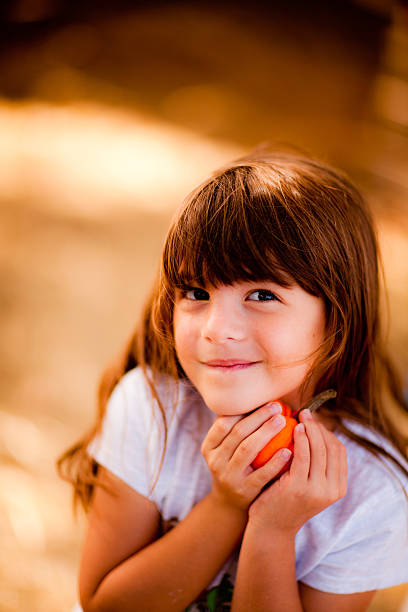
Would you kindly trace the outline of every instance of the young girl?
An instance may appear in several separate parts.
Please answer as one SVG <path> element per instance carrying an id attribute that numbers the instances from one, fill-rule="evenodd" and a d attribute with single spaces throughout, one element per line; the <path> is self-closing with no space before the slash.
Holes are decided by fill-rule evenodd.
<path id="1" fill-rule="evenodd" d="M 89 512 L 89 526 L 85 540 L 79 578 L 80 601 L 84 612 L 133 611 L 231 610 L 241 612 L 366 610 L 376 590 L 408 581 L 408 481 L 407 442 L 385 410 L 391 401 L 406 417 L 408 409 L 380 336 L 377 244 L 370 215 L 359 193 L 341 174 L 322 163 L 296 155 L 257 151 L 218 171 L 189 195 L 171 226 L 163 250 L 159 275 L 138 326 L 120 360 L 101 378 L 98 420 L 93 430 L 59 459 L 61 473 L 74 484 L 75 494 Z M 257 470 L 252 465 L 257 454 L 285 425 L 282 405 L 298 411 L 311 397 L 329 388 L 338 393 L 315 413 L 302 410 L 294 435 L 294 450 L 282 449 Z"/>

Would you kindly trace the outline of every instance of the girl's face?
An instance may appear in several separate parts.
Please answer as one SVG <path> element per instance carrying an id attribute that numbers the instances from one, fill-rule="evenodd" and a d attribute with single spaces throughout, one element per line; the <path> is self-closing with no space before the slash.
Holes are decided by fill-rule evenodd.
<path id="1" fill-rule="evenodd" d="M 283 287 L 268 281 L 256 282 L 244 281 L 231 285 L 196 287 L 183 291 L 176 291 L 176 302 L 174 312 L 174 330 L 176 351 L 183 370 L 202 396 L 208 407 L 218 415 L 237 415 L 247 413 L 271 400 L 280 399 L 287 403 L 294 409 L 300 408 L 299 389 L 316 355 L 310 356 L 324 341 L 325 319 L 325 309 L 323 300 L 307 293 L 296 284 L 290 287 Z M 313 389 L 309 389 L 309 395 L 313 395 Z"/>

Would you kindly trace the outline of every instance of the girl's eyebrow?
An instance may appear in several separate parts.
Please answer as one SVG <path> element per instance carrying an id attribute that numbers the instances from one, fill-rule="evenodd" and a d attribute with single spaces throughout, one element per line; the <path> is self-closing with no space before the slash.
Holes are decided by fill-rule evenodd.
<path id="1" fill-rule="evenodd" d="M 286 290 L 290 290 L 296 287 L 297 283 L 289 277 L 287 277 L 287 281 L 283 284 L 271 279 L 250 280 L 238 280 L 231 283 L 226 283 L 226 285 L 242 284 L 244 287 L 253 288 L 259 287 L 259 289 L 268 285 L 273 289 Z M 214 286 L 206 282 L 204 284 L 197 281 L 192 280 L 175 284 L 175 290 L 179 291 L 191 290 L 197 288 L 203 289 L 208 291 L 210 289 Z M 222 286 L 222 282 L 221 284 L 218 286 Z"/>
<path id="2" fill-rule="evenodd" d="M 209 286 L 207 284 L 203 285 L 201 283 L 195 282 L 197 283 L 191 282 L 193 283 L 180 283 L 176 285 L 175 286 L 175 292 L 179 292 L 178 293 L 192 290 L 197 289 L 201 289 L 207 291 L 209 290 Z"/>
<path id="3" fill-rule="evenodd" d="M 176 289 L 192 289 L 198 287 L 202 287 L 206 286 L 197 281 L 182 281 L 184 282 L 177 283 L 175 286 Z"/>
<path id="4" fill-rule="evenodd" d="M 294 288 L 297 284 L 292 278 L 288 277 L 287 276 L 284 280 L 283 285 L 282 282 L 278 282 L 277 280 L 267 279 L 263 279 L 251 281 L 247 281 L 248 284 L 253 285 L 258 285 L 256 284 L 265 285 L 271 285 L 284 289 L 289 289 Z"/>

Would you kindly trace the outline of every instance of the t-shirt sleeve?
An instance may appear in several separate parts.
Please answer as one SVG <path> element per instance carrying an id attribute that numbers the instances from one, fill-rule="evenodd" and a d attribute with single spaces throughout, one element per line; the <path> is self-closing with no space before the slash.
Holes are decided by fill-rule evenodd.
<path id="1" fill-rule="evenodd" d="M 402 489 L 390 488 L 390 494 L 367 500 L 350 520 L 330 551 L 312 571 L 300 580 L 306 584 L 322 591 L 345 594 L 386 588 L 408 582 L 408 502 Z"/>
<path id="2" fill-rule="evenodd" d="M 160 444 L 160 439 L 153 415 L 152 399 L 140 368 L 136 368 L 125 375 L 114 389 L 109 399 L 103 421 L 101 431 L 91 442 L 88 447 L 88 452 L 96 461 L 144 496 L 150 497 L 152 481 L 155 467 L 152 462 L 152 457 L 159 457 L 159 451 L 155 452 L 155 447 Z"/>

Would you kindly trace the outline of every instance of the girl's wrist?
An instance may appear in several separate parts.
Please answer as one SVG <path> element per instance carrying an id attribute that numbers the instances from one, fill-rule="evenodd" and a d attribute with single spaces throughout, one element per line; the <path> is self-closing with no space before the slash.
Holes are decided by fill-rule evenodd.
<path id="1" fill-rule="evenodd" d="M 224 497 L 213 490 L 207 495 L 207 500 L 214 506 L 214 510 L 218 512 L 225 512 L 232 516 L 236 517 L 237 521 L 242 521 L 245 526 L 248 520 L 248 509 L 231 503 Z"/>
<path id="2" fill-rule="evenodd" d="M 256 516 L 249 514 L 248 520 L 245 533 L 247 538 L 248 536 L 255 541 L 259 540 L 259 541 L 264 547 L 266 542 L 269 543 L 274 542 L 274 546 L 280 546 L 284 547 L 295 541 L 295 537 L 298 529 L 294 527 L 288 527 L 284 529 L 280 526 L 275 525 L 264 521 L 259 520 Z"/>

